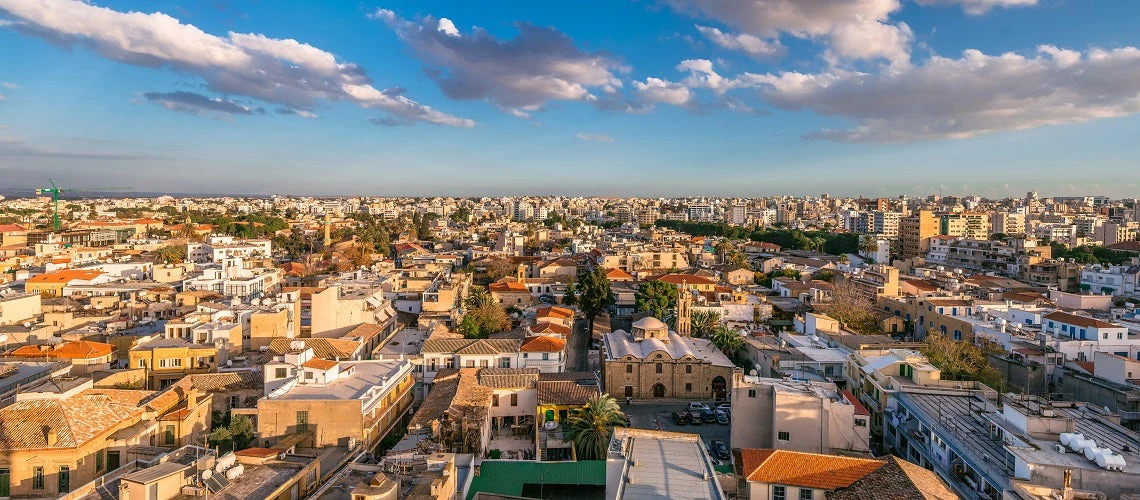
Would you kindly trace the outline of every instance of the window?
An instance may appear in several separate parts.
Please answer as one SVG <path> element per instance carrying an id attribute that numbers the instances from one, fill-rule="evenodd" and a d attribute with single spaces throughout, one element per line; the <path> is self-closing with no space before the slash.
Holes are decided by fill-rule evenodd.
<path id="1" fill-rule="evenodd" d="M 467 360 L 466 364 L 468 368 L 474 368 L 475 366 L 475 360 L 471 359 Z"/>
<path id="2" fill-rule="evenodd" d="M 487 368 L 489 365 L 489 360 L 487 360 L 483 359 L 485 360 L 480 360 L 480 367 L 485 368 Z"/>
<path id="3" fill-rule="evenodd" d="M 309 420 L 307 411 L 296 411 L 296 422 L 297 432 L 308 432 L 308 424 Z"/>
<path id="4" fill-rule="evenodd" d="M 627 364 L 626 367 L 626 373 L 632 373 L 633 371 L 633 365 L 631 364 Z"/>
<path id="5" fill-rule="evenodd" d="M 174 358 L 170 360 L 170 366 L 175 367 L 181 367 L 182 365 L 181 360 L 182 362 L 181 358 Z"/>
<path id="6" fill-rule="evenodd" d="M 499 395 L 495 394 L 493 395 L 492 396 L 492 406 L 494 407 L 498 407 L 499 405 Z"/>
<path id="7" fill-rule="evenodd" d="M 790 441 L 790 433 L 786 431 L 779 431 L 778 434 L 778 440 L 783 441 Z"/>
<path id="8" fill-rule="evenodd" d="M 806 488 L 799 488 L 799 500 L 812 500 L 814 492 L 810 489 Z"/>
<path id="9" fill-rule="evenodd" d="M 753 398 L 757 397 L 756 396 L 756 390 L 754 389 L 749 389 L 748 392 L 748 397 Z"/>
<path id="10" fill-rule="evenodd" d="M 772 500 L 786 500 L 786 486 L 775 485 L 777 486 L 773 486 L 772 495 Z"/>
<path id="11" fill-rule="evenodd" d="M 511 406 L 513 407 L 518 405 L 518 394 L 516 393 L 512 393 L 511 396 Z"/>
<path id="12" fill-rule="evenodd" d="M 657 374 L 661 374 L 663 371 L 663 364 L 659 362 L 655 364 L 655 370 Z"/>
<path id="13" fill-rule="evenodd" d="M 275 371 L 275 378 L 278 379 L 282 379 L 287 377 L 287 368 L 276 368 Z"/>
<path id="14" fill-rule="evenodd" d="M 70 466 L 61 466 L 59 471 L 58 482 L 58 493 L 65 493 L 70 492 Z"/>
<path id="15" fill-rule="evenodd" d="M 858 418 L 854 420 L 854 424 L 858 427 L 863 427 L 867 426 L 866 419 Z"/>
<path id="16" fill-rule="evenodd" d="M 166 425 L 164 433 L 164 440 L 167 445 L 173 445 L 175 441 L 175 425 Z"/>
<path id="17" fill-rule="evenodd" d="M 306 371 L 305 374 L 305 379 L 310 380 L 314 378 L 314 373 L 311 371 Z"/>
<path id="18" fill-rule="evenodd" d="M 240 396 L 236 395 L 230 395 L 229 401 L 229 405 L 231 409 L 240 407 Z"/>
<path id="19" fill-rule="evenodd" d="M 687 374 L 691 374 L 692 372 L 692 366 L 690 365 L 686 365 L 685 368 L 685 373 Z"/>
<path id="20" fill-rule="evenodd" d="M 1108 332 L 1104 333 L 1102 338 L 1106 341 L 1109 337 Z M 1083 328 L 1081 331 L 1082 339 L 1085 335 L 1085 331 Z"/>
<path id="21" fill-rule="evenodd" d="M 549 360 L 549 353 L 544 353 L 542 354 L 542 358 L 545 362 L 545 360 Z"/>
<path id="22" fill-rule="evenodd" d="M 32 489 L 37 490 L 41 490 L 45 488 L 44 477 L 44 468 L 41 466 L 33 467 L 32 482 Z"/>
<path id="23" fill-rule="evenodd" d="M 102 471 L 104 467 L 105 463 L 103 450 L 96 451 L 96 471 Z"/>

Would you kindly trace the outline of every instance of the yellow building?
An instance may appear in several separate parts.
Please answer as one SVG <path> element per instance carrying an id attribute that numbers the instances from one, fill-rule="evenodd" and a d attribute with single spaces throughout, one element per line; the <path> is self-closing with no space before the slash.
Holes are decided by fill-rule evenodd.
<path id="1" fill-rule="evenodd" d="M 105 273 L 94 270 L 77 270 L 67 269 L 38 275 L 27 280 L 25 287 L 27 292 L 36 293 L 46 297 L 61 297 L 64 288 L 72 284 L 92 284 Z"/>
<path id="2" fill-rule="evenodd" d="M 148 385 L 152 388 L 164 388 L 189 374 L 215 372 L 219 362 L 219 349 L 213 345 L 192 343 L 179 339 L 163 339 L 151 340 L 137 345 L 130 350 L 130 368 L 141 368 L 147 371 Z"/>

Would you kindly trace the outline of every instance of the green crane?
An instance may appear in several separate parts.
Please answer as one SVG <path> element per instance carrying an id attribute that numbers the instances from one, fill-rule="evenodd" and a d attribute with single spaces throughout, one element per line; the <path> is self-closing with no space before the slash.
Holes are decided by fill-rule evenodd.
<path id="1" fill-rule="evenodd" d="M 58 210 L 59 195 L 66 190 L 58 188 L 55 184 L 53 180 L 49 178 L 49 183 L 51 184 L 51 188 L 39 188 L 35 190 L 36 196 L 46 195 L 50 194 L 53 202 L 53 227 L 55 231 L 60 230 L 61 225 Z"/>

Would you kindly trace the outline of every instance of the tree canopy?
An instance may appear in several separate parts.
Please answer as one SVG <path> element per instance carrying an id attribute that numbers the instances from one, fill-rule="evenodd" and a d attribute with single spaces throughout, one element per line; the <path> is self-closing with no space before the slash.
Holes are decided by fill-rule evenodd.
<path id="1" fill-rule="evenodd" d="M 578 297 L 577 302 L 579 308 L 589 321 L 591 336 L 593 332 L 593 322 L 597 315 L 606 310 L 616 302 L 612 291 L 611 284 L 607 277 L 604 269 L 599 266 L 592 269 L 583 271 L 578 277 L 577 282 Z"/>
<path id="2" fill-rule="evenodd" d="M 660 319 L 665 318 L 676 305 L 677 295 L 677 286 L 663 281 L 649 281 L 640 284 L 635 295 L 635 309 L 639 312 L 643 312 Z"/>
<path id="3" fill-rule="evenodd" d="M 607 455 L 607 451 L 614 429 L 618 427 L 629 427 L 629 421 L 614 398 L 608 394 L 601 394 L 587 400 L 583 408 L 576 412 L 572 412 L 567 421 L 567 436 L 574 445 L 579 460 L 604 460 Z"/>

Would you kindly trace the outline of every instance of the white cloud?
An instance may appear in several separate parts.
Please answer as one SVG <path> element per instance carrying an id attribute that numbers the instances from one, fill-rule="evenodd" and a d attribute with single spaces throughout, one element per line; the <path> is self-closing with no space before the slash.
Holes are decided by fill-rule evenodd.
<path id="1" fill-rule="evenodd" d="M 382 20 L 392 27 L 426 65 L 430 76 L 436 81 L 445 94 L 454 99 L 483 99 L 517 116 L 529 116 L 528 112 L 538 110 L 549 100 L 592 100 L 591 88 L 619 88 L 622 81 L 614 74 L 629 70 L 605 54 L 581 52 L 569 37 L 557 30 L 524 23 L 518 25 L 518 34 L 513 40 L 500 40 L 479 27 L 466 35 L 454 29 L 454 23 L 427 17 L 414 21 L 401 19 L 389 10 L 380 9 L 369 17 Z"/>
<path id="2" fill-rule="evenodd" d="M 214 36 L 162 13 L 121 12 L 73 0 L 44 0 L 33 2 L 18 0 L 0 0 L 0 12 L 10 17 L 9 27 L 67 45 L 81 44 L 91 48 L 106 58 L 135 65 L 171 68 L 201 77 L 209 89 L 222 94 L 244 96 L 301 110 L 310 110 L 322 102 L 346 100 L 366 108 L 377 109 L 411 122 L 419 121 L 452 126 L 469 127 L 475 125 L 473 121 L 443 113 L 399 95 L 375 89 L 363 69 L 352 63 L 338 62 L 333 54 L 294 40 L 273 39 L 257 34 L 229 33 L 227 37 Z"/>
<path id="3" fill-rule="evenodd" d="M 690 89 L 681 83 L 673 82 L 657 78 L 649 77 L 645 82 L 635 81 L 633 85 L 641 101 L 649 105 L 660 103 L 682 106 L 688 104 L 692 96 Z"/>
<path id="4" fill-rule="evenodd" d="M 147 92 L 142 95 L 149 101 L 157 103 L 169 110 L 179 111 L 194 115 L 207 114 L 218 116 L 225 116 L 238 114 L 249 115 L 256 113 L 261 114 L 265 113 L 264 109 L 243 104 L 232 100 L 207 96 L 193 92 L 183 91 L 175 91 L 166 93 L 154 92 Z"/>
<path id="5" fill-rule="evenodd" d="M 735 1 L 715 0 L 661 0 L 675 10 L 697 18 L 714 20 L 743 33 L 767 40 L 769 44 L 778 44 L 778 38 L 784 34 L 803 39 L 823 39 L 830 42 L 829 55 L 833 58 L 866 59 L 885 59 L 895 64 L 905 63 L 909 58 L 911 39 L 909 29 L 905 25 L 889 23 L 889 16 L 901 8 L 900 0 L 742 0 Z"/>
<path id="6" fill-rule="evenodd" d="M 1005 8 L 1023 6 L 1032 6 L 1037 4 L 1039 0 L 915 0 L 921 5 L 927 6 L 936 5 L 960 5 L 965 12 L 972 15 L 980 15 L 985 13 L 994 8 Z"/>
<path id="7" fill-rule="evenodd" d="M 599 142 L 606 143 L 615 142 L 614 138 L 606 135 L 598 134 L 592 134 L 580 132 L 575 136 L 580 140 L 588 142 Z"/>
<path id="8" fill-rule="evenodd" d="M 117 161 L 153 160 L 159 158 L 152 156 L 114 152 L 96 151 L 72 150 L 40 146 L 16 137 L 8 136 L 0 136 L 0 157 L 11 158 L 46 158 L 92 160 Z"/>
<path id="9" fill-rule="evenodd" d="M 0 82 L 0 86 L 2 86 L 8 89 L 10 89 L 14 90 L 19 88 L 20 87 L 16 84 L 11 82 Z"/>
<path id="10" fill-rule="evenodd" d="M 705 37 L 717 45 L 727 49 L 742 51 L 757 59 L 769 58 L 783 53 L 784 48 L 777 39 L 766 40 L 750 34 L 734 34 L 726 33 L 714 27 L 696 25 L 697 30 Z"/>
<path id="11" fill-rule="evenodd" d="M 1129 47 L 1110 50 L 1094 49 L 1082 53 L 1041 45 L 1036 55 L 1028 56 L 1011 53 L 990 56 L 976 50 L 966 50 L 961 58 L 933 57 L 923 65 L 877 74 L 837 71 L 814 74 L 788 72 L 777 75 L 743 74 L 724 84 L 735 88 L 752 87 L 761 89 L 763 100 L 773 106 L 790 110 L 810 110 L 820 115 L 842 117 L 855 121 L 850 129 L 818 131 L 810 137 L 847 142 L 893 142 L 972 137 L 980 134 L 1140 114 L 1140 49 Z"/>
<path id="12" fill-rule="evenodd" d="M 456 37 L 461 36 L 457 28 L 451 20 L 447 18 L 439 18 L 437 30 L 449 36 Z"/>

